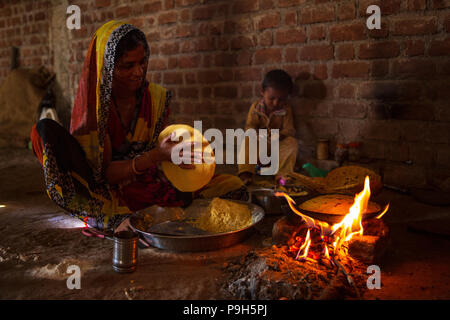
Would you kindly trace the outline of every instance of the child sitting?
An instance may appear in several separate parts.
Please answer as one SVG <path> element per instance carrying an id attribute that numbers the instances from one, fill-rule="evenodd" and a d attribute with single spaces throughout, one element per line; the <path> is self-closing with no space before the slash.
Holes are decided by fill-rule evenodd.
<path id="1" fill-rule="evenodd" d="M 249 111 L 246 122 L 245 130 L 251 129 L 268 129 L 270 137 L 270 129 L 279 129 L 279 168 L 275 178 L 276 182 L 279 183 L 288 179 L 287 175 L 293 171 L 296 160 L 298 148 L 298 143 L 295 137 L 296 132 L 293 121 L 293 117 L 291 108 L 287 103 L 288 98 L 293 89 L 293 85 L 291 77 L 284 70 L 272 70 L 266 74 L 262 83 L 261 93 L 262 98 L 252 104 Z M 247 185 L 252 183 L 256 165 L 248 163 L 249 143 L 245 143 L 246 159 L 245 164 L 238 164 L 238 174 L 242 181 Z"/>

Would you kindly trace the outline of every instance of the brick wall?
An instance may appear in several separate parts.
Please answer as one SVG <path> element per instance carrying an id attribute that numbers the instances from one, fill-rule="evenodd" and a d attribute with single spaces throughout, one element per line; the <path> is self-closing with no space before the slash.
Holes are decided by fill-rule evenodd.
<path id="1" fill-rule="evenodd" d="M 67 5 L 67 1 L 9 1 L 0 2 L 0 82 L 7 73 L 9 66 L 9 45 L 21 45 L 21 62 L 26 66 L 43 64 L 54 69 L 53 54 L 64 51 L 64 66 L 61 86 L 69 99 L 73 100 L 82 64 L 91 35 L 101 24 L 112 18 L 129 20 L 145 32 L 151 49 L 149 76 L 152 81 L 163 84 L 174 92 L 172 121 L 190 123 L 194 120 L 203 120 L 203 127 L 234 128 L 243 126 L 249 105 L 259 96 L 260 84 L 265 72 L 274 68 L 283 68 L 291 74 L 296 84 L 296 92 L 292 98 L 300 146 L 300 162 L 314 157 L 317 138 L 330 138 L 333 152 L 336 142 L 363 141 L 363 153 L 384 176 L 386 182 L 399 185 L 422 184 L 428 179 L 450 177 L 450 85 L 450 1 L 446 0 L 328 0 L 149 0 L 145 1 L 109 0 L 69 1 L 80 6 L 82 13 L 82 28 L 47 40 L 48 29 L 66 28 L 55 23 L 49 24 L 50 15 Z M 373 3 L 381 7 L 382 30 L 367 30 L 365 9 Z"/>
<path id="2" fill-rule="evenodd" d="M 50 65 L 52 64 L 48 39 L 49 29 L 49 20 L 48 9 L 50 1 L 22 1 L 0 0 L 0 83 L 10 70 L 11 62 L 11 46 L 20 47 L 21 54 L 20 61 L 21 66 L 27 67 L 45 65 Z"/>

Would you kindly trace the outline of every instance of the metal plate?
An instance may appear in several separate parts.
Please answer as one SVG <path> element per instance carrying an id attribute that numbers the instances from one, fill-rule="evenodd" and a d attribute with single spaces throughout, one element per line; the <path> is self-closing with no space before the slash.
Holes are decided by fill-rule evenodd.
<path id="1" fill-rule="evenodd" d="M 153 246 L 161 249 L 179 252 L 191 252 L 216 250 L 234 245 L 244 240 L 253 230 L 255 225 L 261 222 L 264 217 L 264 210 L 260 207 L 254 204 L 241 201 L 229 200 L 238 203 L 243 204 L 248 206 L 251 212 L 252 218 L 252 224 L 245 228 L 225 233 L 211 234 L 192 226 L 185 222 L 190 219 L 197 218 L 206 211 L 212 199 L 196 199 L 188 208 L 184 209 L 184 215 L 180 214 L 179 208 L 162 207 L 154 206 L 138 212 L 130 218 L 130 223 L 133 229 L 144 237 L 147 242 Z M 144 216 L 151 217 L 152 222 L 150 223 L 144 221 Z"/>

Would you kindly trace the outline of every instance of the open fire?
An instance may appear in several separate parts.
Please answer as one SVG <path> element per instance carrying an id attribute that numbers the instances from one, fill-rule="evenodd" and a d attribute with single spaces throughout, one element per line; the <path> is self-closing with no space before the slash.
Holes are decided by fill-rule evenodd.
<path id="1" fill-rule="evenodd" d="M 336 261 L 334 257 L 342 254 L 347 255 L 347 248 L 346 244 L 355 236 L 363 236 L 364 229 L 362 223 L 362 217 L 368 206 L 371 193 L 370 188 L 370 181 L 367 175 L 365 179 L 364 189 L 359 193 L 355 195 L 354 203 L 350 208 L 348 214 L 338 223 L 331 225 L 325 222 L 314 219 L 304 214 L 295 207 L 296 203 L 288 194 L 281 192 L 276 192 L 275 196 L 280 197 L 284 197 L 287 201 L 291 210 L 302 218 L 308 228 L 305 236 L 296 236 L 294 244 L 289 247 L 289 253 L 297 260 L 304 261 L 309 259 L 318 260 L 324 258 L 330 261 L 333 266 Z M 379 219 L 388 211 L 389 204 L 384 209 L 375 219 Z"/>

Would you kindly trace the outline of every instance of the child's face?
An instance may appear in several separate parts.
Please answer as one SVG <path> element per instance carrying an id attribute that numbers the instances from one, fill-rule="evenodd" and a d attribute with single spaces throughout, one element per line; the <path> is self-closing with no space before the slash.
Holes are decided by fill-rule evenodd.
<path id="1" fill-rule="evenodd" d="M 271 87 L 267 87 L 266 89 L 261 91 L 261 93 L 263 97 L 264 103 L 270 111 L 271 111 L 283 108 L 287 101 L 289 94 L 287 90 L 282 90 Z"/>

